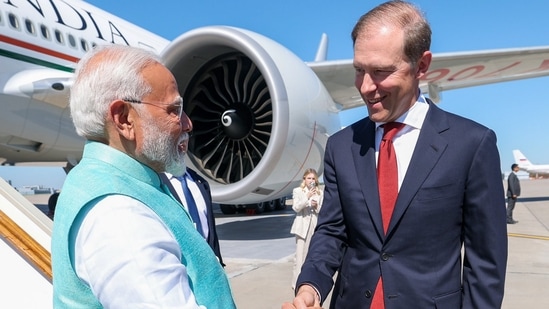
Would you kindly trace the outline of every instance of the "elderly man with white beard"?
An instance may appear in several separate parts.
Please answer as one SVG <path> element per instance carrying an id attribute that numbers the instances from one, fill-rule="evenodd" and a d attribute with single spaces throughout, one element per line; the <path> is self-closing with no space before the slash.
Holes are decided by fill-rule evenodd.
<path id="1" fill-rule="evenodd" d="M 82 58 L 77 66 L 70 99 L 70 110 L 77 133 L 86 139 L 82 160 L 68 175 L 58 201 L 52 238 L 53 301 L 56 308 L 235 308 L 227 276 L 208 244 L 195 228 L 188 212 L 178 203 L 161 182 L 159 173 L 168 172 L 174 175 L 182 175 L 185 171 L 183 142 L 192 128 L 192 123 L 183 110 L 183 104 L 175 78 L 154 54 L 136 48 L 115 45 L 106 47 L 98 47 Z"/>

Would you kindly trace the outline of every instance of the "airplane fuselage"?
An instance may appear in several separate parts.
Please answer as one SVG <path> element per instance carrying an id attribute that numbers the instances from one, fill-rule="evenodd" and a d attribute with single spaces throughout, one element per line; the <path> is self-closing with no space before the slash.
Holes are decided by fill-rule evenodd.
<path id="1" fill-rule="evenodd" d="M 321 82 L 305 63 L 279 44 L 253 32 L 228 27 L 195 31 L 200 34 L 190 44 L 177 41 L 169 41 L 82 1 L 66 0 L 2 0 L 0 4 L 0 105 L 2 116 L 0 123 L 0 163 L 13 164 L 24 162 L 69 162 L 74 165 L 80 160 L 85 140 L 76 134 L 70 116 L 68 101 L 74 67 L 82 55 L 95 45 L 110 44 L 122 44 L 151 50 L 171 65 L 182 95 L 192 96 L 198 94 L 191 89 L 200 89 L 210 96 L 220 90 L 201 85 L 193 85 L 198 74 L 209 74 L 218 67 L 216 61 L 225 62 L 221 67 L 228 68 L 236 61 L 240 72 L 246 72 L 247 76 L 235 81 L 235 72 L 223 74 L 222 85 L 238 85 L 241 89 L 253 91 L 232 102 L 225 102 L 217 107 L 220 111 L 207 116 L 215 124 L 219 124 L 225 111 L 239 106 L 243 117 L 260 117 L 250 122 L 249 132 L 239 140 L 229 141 L 233 147 L 251 147 L 252 151 L 231 151 L 214 156 L 218 158 L 235 155 L 231 160 L 243 164 L 228 166 L 229 172 L 219 172 L 215 161 L 209 161 L 207 166 L 193 166 L 212 181 L 212 196 L 216 202 L 255 203 L 281 198 L 299 182 L 303 167 L 314 167 L 319 170 L 326 136 L 340 128 L 337 108 Z M 203 158 L 189 161 L 190 166 L 205 162 Z M 255 102 L 246 102 L 251 98 L 265 100 L 260 106 Z M 201 107 L 212 103 L 202 100 Z M 304 89 L 299 83 L 304 83 L 308 86 Z M 190 98 L 186 105 L 193 106 Z M 205 33 L 212 30 L 213 36 Z"/>
<path id="2" fill-rule="evenodd" d="M 545 176 L 549 175 L 549 164 L 533 164 L 519 149 L 513 150 L 513 155 L 515 159 L 515 163 L 518 164 L 519 169 L 537 177 L 541 176 Z"/>
<path id="3" fill-rule="evenodd" d="M 521 168 L 519 165 L 519 169 L 521 169 L 531 174 L 548 175 L 549 175 L 549 165 L 535 165 L 533 166 Z"/>
<path id="4" fill-rule="evenodd" d="M 83 54 L 93 46 L 103 44 L 122 44 L 143 47 L 158 53 L 167 45 L 168 41 L 101 10 L 79 1 L 41 0 L 30 1 L 20 0 L 5 0 L 0 3 L 0 87 L 0 106 L 3 116 L 0 125 L 0 157 L 7 163 L 26 162 L 73 161 L 80 157 L 84 140 L 76 135 L 68 110 L 68 98 L 72 73 L 76 63 Z"/>

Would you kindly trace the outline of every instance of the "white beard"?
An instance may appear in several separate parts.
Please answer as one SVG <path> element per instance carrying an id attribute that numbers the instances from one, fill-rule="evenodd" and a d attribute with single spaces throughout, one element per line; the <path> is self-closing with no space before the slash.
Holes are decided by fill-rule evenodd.
<path id="1" fill-rule="evenodd" d="M 179 145 L 182 141 L 188 138 L 188 134 L 186 133 L 176 139 L 170 135 L 161 130 L 150 117 L 146 116 L 144 123 L 145 127 L 143 146 L 141 155 L 147 160 L 151 162 L 158 162 L 163 164 L 165 171 L 175 176 L 180 176 L 185 173 L 186 169 L 185 157 L 186 153 L 180 152 Z"/>

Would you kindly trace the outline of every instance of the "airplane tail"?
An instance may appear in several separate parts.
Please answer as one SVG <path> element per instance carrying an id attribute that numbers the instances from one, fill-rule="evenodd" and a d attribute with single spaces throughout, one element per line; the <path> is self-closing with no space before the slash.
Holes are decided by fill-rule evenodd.
<path id="1" fill-rule="evenodd" d="M 314 62 L 326 61 L 327 57 L 328 41 L 328 37 L 326 33 L 323 33 L 321 37 L 321 39 L 315 58 Z"/>
<path id="2" fill-rule="evenodd" d="M 533 165 L 524 155 L 520 150 L 513 150 L 513 154 L 515 161 L 515 163 L 519 165 L 519 169 L 520 167 L 522 169 Z"/>

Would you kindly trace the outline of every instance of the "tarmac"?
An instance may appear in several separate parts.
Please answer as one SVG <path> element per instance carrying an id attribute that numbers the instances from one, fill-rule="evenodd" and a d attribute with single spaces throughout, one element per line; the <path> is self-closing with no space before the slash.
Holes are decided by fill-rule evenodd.
<path id="1" fill-rule="evenodd" d="M 250 216 L 244 215 L 224 215 L 216 210 L 216 221 L 221 249 L 237 307 L 241 309 L 260 309 L 281 308 L 282 303 L 293 299 L 293 292 L 290 287 L 290 281 L 292 277 L 295 244 L 289 229 L 294 216 L 290 206 L 283 211 Z M 516 224 L 508 224 L 509 250 L 505 292 L 502 308 L 506 309 L 529 308 L 549 308 L 549 178 L 540 180 L 521 180 L 522 193 L 517 202 L 514 213 L 514 219 L 520 221 Z M 329 308 L 329 301 L 323 303 L 323 308 Z M 40 208 L 45 208 L 44 204 L 35 204 Z"/>
<path id="2" fill-rule="evenodd" d="M 523 308 L 549 308 L 549 186 L 549 179 L 538 180 L 521 180 L 521 195 L 516 204 L 513 217 L 520 222 L 516 224 L 507 224 L 509 241 L 507 274 L 506 278 L 504 302 L 502 308 L 508 309 Z"/>

